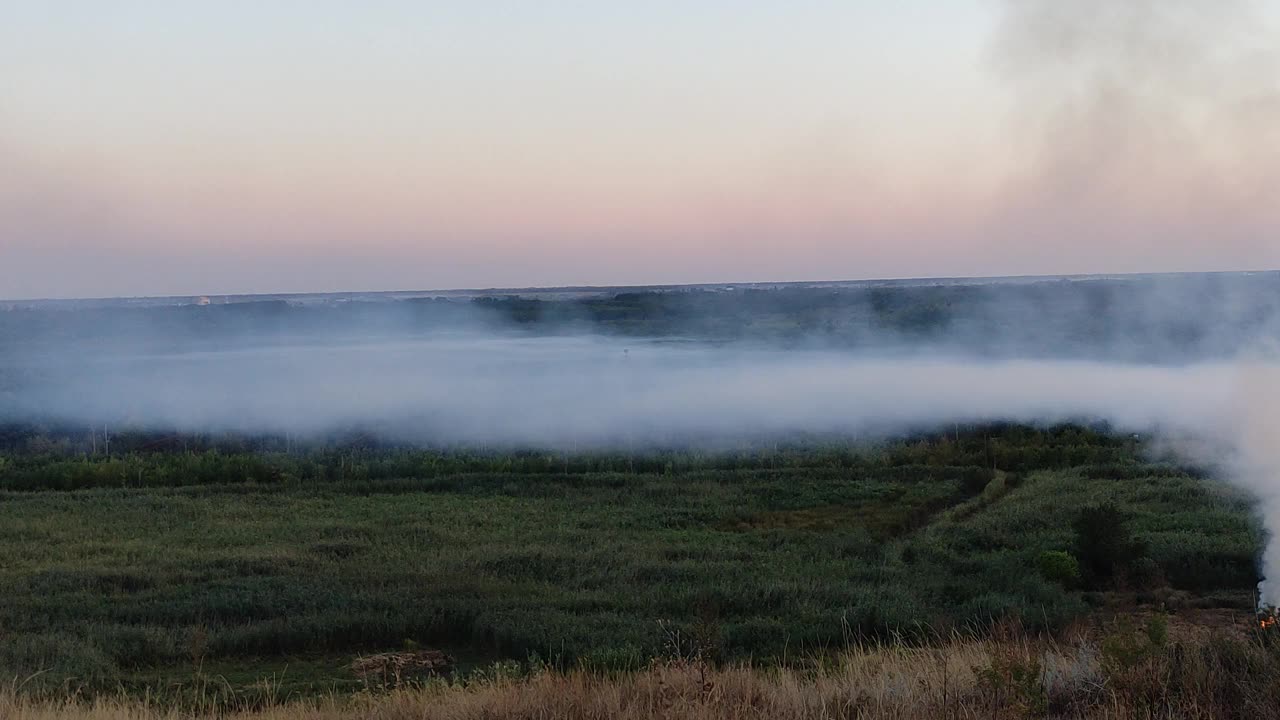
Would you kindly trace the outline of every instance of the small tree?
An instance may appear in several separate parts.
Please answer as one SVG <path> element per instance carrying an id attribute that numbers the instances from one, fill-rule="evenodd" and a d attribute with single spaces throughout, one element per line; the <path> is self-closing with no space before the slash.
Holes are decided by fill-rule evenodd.
<path id="1" fill-rule="evenodd" d="M 1095 584 L 1114 578 L 1118 569 L 1127 567 L 1145 554 L 1145 546 L 1133 538 L 1128 525 L 1128 516 L 1111 503 L 1085 508 L 1073 523 L 1076 539 L 1076 554 L 1086 579 Z"/>

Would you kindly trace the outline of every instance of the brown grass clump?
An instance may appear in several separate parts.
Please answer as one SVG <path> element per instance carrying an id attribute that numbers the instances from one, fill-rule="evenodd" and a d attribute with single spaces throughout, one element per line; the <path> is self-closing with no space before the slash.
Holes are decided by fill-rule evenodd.
<path id="1" fill-rule="evenodd" d="M 535 667 L 526 671 L 485 673 L 467 680 L 431 680 L 414 686 L 350 696 L 286 702 L 266 708 L 204 713 L 231 720 L 524 720 L 562 718 L 566 720 L 648 719 L 679 720 L 874 718 L 918 719 L 1113 718 L 1128 719 L 1274 717 L 1280 712 L 1280 656 L 1271 637 L 1212 638 L 1192 643 L 1170 642 L 1161 624 L 1121 629 L 1097 642 L 1085 640 L 1070 645 L 1021 636 L 1008 636 L 984 641 L 957 639 L 936 647 L 861 647 L 805 668 L 711 667 L 693 658 L 654 664 L 642 671 L 611 676 L 583 671 L 557 672 Z M 30 699 L 13 690 L 0 694 L 0 718 L 11 720 L 177 720 L 202 714 L 162 707 L 143 699 L 123 698 L 52 702 Z"/>
<path id="2" fill-rule="evenodd" d="M 453 667 L 454 659 L 441 651 L 437 650 L 414 651 L 385 653 L 358 657 L 349 667 L 354 674 L 365 682 L 366 687 L 387 688 L 398 688 L 413 680 L 449 672 Z"/>

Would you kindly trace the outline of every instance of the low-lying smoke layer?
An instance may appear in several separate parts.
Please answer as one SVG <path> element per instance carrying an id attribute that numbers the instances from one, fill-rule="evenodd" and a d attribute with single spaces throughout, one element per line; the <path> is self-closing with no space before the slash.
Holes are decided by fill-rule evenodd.
<path id="1" fill-rule="evenodd" d="M 161 333 L 111 335 L 111 342 L 83 341 L 74 332 L 49 334 L 41 342 L 0 347 L 0 423 L 48 422 L 122 430 L 264 433 L 319 436 L 349 431 L 374 432 L 389 441 L 429 445 L 636 449 L 655 446 L 715 447 L 737 441 L 821 434 L 867 437 L 954 423 L 1104 421 L 1126 432 L 1155 433 L 1183 453 L 1255 493 L 1268 528 L 1280 526 L 1279 367 L 1273 355 L 1243 352 L 1240 337 L 1228 356 L 1207 351 L 1166 363 L 1117 360 L 1132 353 L 1110 351 L 1080 357 L 1100 344 L 1064 339 L 1069 356 L 1005 352 L 991 357 L 966 351 L 951 336 L 962 335 L 964 324 L 915 345 L 903 345 L 904 330 L 879 345 L 866 334 L 850 345 L 722 342 L 566 332 L 563 328 L 540 334 L 487 324 L 438 326 L 428 332 L 418 325 L 352 323 L 337 332 L 291 332 L 288 324 L 242 332 L 211 324 L 219 315 L 191 315 L 209 326 L 191 325 L 188 339 Z M 1216 314 L 1187 315 L 1187 324 L 1157 335 L 1171 339 L 1216 337 L 1200 322 Z M 1270 304 L 1260 301 L 1239 328 L 1276 328 Z M 916 317 L 919 303 L 887 304 L 876 317 Z M 1280 551 L 1272 546 L 1264 556 L 1264 574 L 1280 578 Z M 779 322 L 785 316 L 763 313 L 743 319 L 744 324 Z M 646 317 L 656 316 L 652 299 L 640 298 Z M 1280 593 L 1268 586 L 1265 598 L 1280 602 Z"/>
<path id="2" fill-rule="evenodd" d="M 1218 426 L 1228 420 L 1235 368 L 1222 363 L 1167 367 L 1080 361 L 1024 360 L 991 361 L 917 353 L 884 357 L 851 352 L 757 349 L 699 343 L 590 337 L 535 337 L 459 333 L 430 339 L 275 346 L 242 346 L 234 349 L 142 354 L 116 353 L 43 362 L 40 381 L 12 392 L 2 412 L 9 420 L 40 418 L 52 421 L 193 431 L 325 433 L 353 427 L 388 428 L 400 441 L 553 446 L 631 443 L 661 444 L 802 432 L 881 433 L 946 422 L 1104 420 L 1135 430 L 1170 425 L 1186 430 Z"/>

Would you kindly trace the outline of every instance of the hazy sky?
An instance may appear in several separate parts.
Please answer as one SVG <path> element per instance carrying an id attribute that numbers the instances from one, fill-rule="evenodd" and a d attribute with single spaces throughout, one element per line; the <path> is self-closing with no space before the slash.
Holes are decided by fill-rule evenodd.
<path id="1" fill-rule="evenodd" d="M 1193 0 L 907 0 L 457 1 L 12 0 L 0 4 L 0 298 L 856 278 L 861 277 L 1269 268 L 1280 267 L 1280 44 L 1273 32 L 1280 3 Z"/>

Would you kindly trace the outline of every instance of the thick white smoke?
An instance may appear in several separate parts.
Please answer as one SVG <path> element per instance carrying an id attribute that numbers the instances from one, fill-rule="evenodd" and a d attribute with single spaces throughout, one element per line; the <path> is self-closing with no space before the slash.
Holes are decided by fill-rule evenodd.
<path id="1" fill-rule="evenodd" d="M 1027 146 L 1024 171 L 1014 178 L 1009 216 L 1022 228 L 1013 239 L 1040 252 L 1046 247 L 1072 247 L 1079 236 L 1101 237 L 1143 259 L 1179 257 L 1236 231 L 1255 240 L 1256 261 L 1272 263 L 1278 217 L 1275 203 L 1258 204 L 1255 199 L 1275 196 L 1280 187 L 1280 79 L 1277 73 L 1277 29 L 1269 24 L 1272 8 L 1255 0 L 1003 0 L 1004 13 L 991 47 L 998 69 L 1013 94 L 1015 117 Z M 1257 495 L 1266 528 L 1275 536 L 1280 529 L 1280 381 L 1275 360 L 1250 360 L 1237 367 L 1230 391 L 1215 386 L 1202 408 L 1188 407 L 1166 422 L 1184 426 L 1206 444 L 1195 452 Z M 1263 561 L 1264 576 L 1280 580 L 1280 547 L 1270 542 Z M 1263 584 L 1263 601 L 1280 605 L 1280 586 Z M 1244 315 L 1259 298 L 1251 298 L 1240 309 Z"/>
<path id="2" fill-rule="evenodd" d="M 1218 430 L 1224 445 L 1234 449 L 1235 454 L 1225 469 L 1229 478 L 1251 491 L 1256 497 L 1264 525 L 1271 536 L 1262 558 L 1263 583 L 1260 589 L 1263 602 L 1273 606 L 1280 606 L 1280 545 L 1276 537 L 1280 532 L 1280 365 L 1273 354 L 1269 359 L 1252 359 L 1241 362 L 1238 371 L 1238 381 L 1232 399 L 1232 421 Z"/>
<path id="3" fill-rule="evenodd" d="M 298 432 L 322 433 L 355 426 L 394 426 L 410 440 L 493 445 L 602 445 L 626 439 L 648 443 L 676 443 L 682 438 L 738 437 L 796 432 L 885 432 L 949 422 L 1008 420 L 1043 422 L 1100 418 L 1134 430 L 1168 426 L 1190 431 L 1229 422 L 1234 366 L 1224 363 L 1169 367 L 1078 361 L 1012 360 L 994 361 L 918 352 L 897 357 L 842 352 L 757 349 L 664 341 L 461 334 L 428 340 L 332 343 L 301 346 L 243 346 L 229 350 L 140 354 L 120 353 L 43 362 L 44 382 L 20 388 L 7 404 L 9 415 L 193 431 Z"/>

